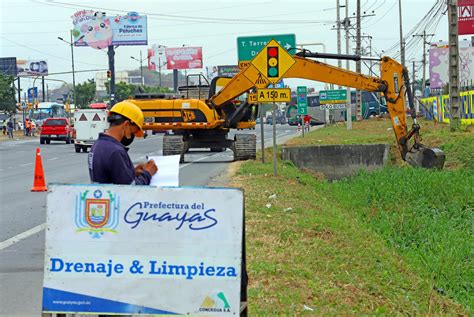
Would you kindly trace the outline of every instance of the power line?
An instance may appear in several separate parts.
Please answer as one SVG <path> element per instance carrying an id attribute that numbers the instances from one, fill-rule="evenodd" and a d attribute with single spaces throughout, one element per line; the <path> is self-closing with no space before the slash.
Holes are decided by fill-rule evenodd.
<path id="1" fill-rule="evenodd" d="M 2 38 L 7 41 L 11 42 L 19 46 L 21 46 L 40 53 L 42 54 L 46 54 L 46 55 L 64 60 L 69 61 L 70 63 L 71 59 L 66 58 L 48 53 L 44 51 L 38 50 L 32 47 L 16 42 L 5 37 L 0 35 L 0 38 Z M 95 66 L 102 66 L 102 65 L 84 62 L 80 61 L 75 61 L 82 64 L 83 64 Z"/>

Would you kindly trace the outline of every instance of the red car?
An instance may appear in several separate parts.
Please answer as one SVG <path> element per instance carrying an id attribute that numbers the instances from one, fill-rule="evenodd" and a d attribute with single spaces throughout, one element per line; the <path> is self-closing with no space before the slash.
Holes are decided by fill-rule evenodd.
<path id="1" fill-rule="evenodd" d="M 43 123 L 40 129 L 40 144 L 50 144 L 50 140 L 63 141 L 67 143 L 65 144 L 70 144 L 73 139 L 73 130 L 71 127 L 67 118 L 47 118 Z"/>

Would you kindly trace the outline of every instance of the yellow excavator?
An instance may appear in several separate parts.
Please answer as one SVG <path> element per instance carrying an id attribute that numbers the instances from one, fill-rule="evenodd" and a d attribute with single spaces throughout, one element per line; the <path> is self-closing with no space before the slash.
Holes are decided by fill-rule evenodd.
<path id="1" fill-rule="evenodd" d="M 143 110 L 145 118 L 145 129 L 159 131 L 173 131 L 164 135 L 163 142 L 163 155 L 181 155 L 181 160 L 190 148 L 208 148 L 212 151 L 222 151 L 229 147 L 234 153 L 234 160 L 256 159 L 256 137 L 254 133 L 236 133 L 233 140 L 228 138 L 228 134 L 231 129 L 253 129 L 256 125 L 254 118 L 258 107 L 238 98 L 255 89 L 255 84 L 244 75 L 246 69 L 242 69 L 234 78 L 217 77 L 212 80 L 211 84 L 202 85 L 200 79 L 198 85 L 192 86 L 187 85 L 183 91 L 194 91 L 194 98 L 185 97 L 177 99 L 170 99 L 165 96 L 141 94 L 131 100 Z M 360 56 L 322 53 L 314 53 L 307 50 L 302 50 L 293 56 L 295 62 L 283 76 L 285 78 L 299 78 L 350 87 L 371 92 L 380 92 L 386 101 L 397 143 L 402 158 L 412 166 L 442 169 L 445 159 L 444 152 L 437 148 L 427 148 L 421 142 L 420 127 L 417 122 L 412 93 L 407 69 L 393 59 L 384 56 L 380 60 L 381 77 L 371 77 L 317 61 L 312 58 L 327 58 L 356 60 L 364 59 Z M 407 125 L 407 112 L 411 114 L 414 123 L 409 131 Z M 405 108 L 407 95 L 409 108 Z"/>

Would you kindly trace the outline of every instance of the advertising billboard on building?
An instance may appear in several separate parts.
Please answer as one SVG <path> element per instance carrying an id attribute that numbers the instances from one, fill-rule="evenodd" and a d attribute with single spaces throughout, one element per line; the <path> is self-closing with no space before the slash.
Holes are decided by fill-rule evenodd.
<path id="1" fill-rule="evenodd" d="M 458 12 L 458 34 L 463 35 L 474 34 L 474 0 L 457 0 Z"/>
<path id="2" fill-rule="evenodd" d="M 81 10 L 72 15 L 73 23 L 74 46 L 89 46 L 98 49 L 104 49 L 111 45 L 147 45 L 147 17 L 136 12 L 130 12 L 125 15 L 107 16 L 100 12 L 92 10 Z"/>
<path id="3" fill-rule="evenodd" d="M 44 76 L 48 75 L 48 65 L 46 60 L 43 60 L 39 59 L 37 60 L 17 60 L 17 75 L 20 76 L 36 76 L 34 75 Z"/>
<path id="4" fill-rule="evenodd" d="M 203 68 L 202 47 L 179 47 L 177 48 L 166 48 L 165 52 L 167 63 L 167 69 L 194 69 Z"/>
<path id="5" fill-rule="evenodd" d="M 146 315 L 157 314 L 236 316 L 240 313 L 240 301 L 243 240 L 243 192 L 236 188 L 220 188 L 127 186 L 90 184 L 86 185 L 51 185 L 47 200 L 47 227 L 45 241 L 45 260 L 42 309 L 44 313 L 70 313 Z"/>
<path id="6" fill-rule="evenodd" d="M 447 44 L 442 46 L 432 46 L 429 51 L 430 65 L 429 63 L 430 81 L 430 88 L 433 89 L 443 88 L 449 81 L 449 49 Z M 459 47 L 459 80 L 461 84 L 464 82 L 471 82 L 474 78 L 474 47 Z"/>

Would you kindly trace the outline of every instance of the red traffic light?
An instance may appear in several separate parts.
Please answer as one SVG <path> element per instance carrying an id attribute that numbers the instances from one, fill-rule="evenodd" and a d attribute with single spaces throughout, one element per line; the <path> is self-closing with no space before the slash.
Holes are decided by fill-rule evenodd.
<path id="1" fill-rule="evenodd" d="M 268 56 L 271 57 L 276 57 L 278 54 L 278 48 L 276 47 L 269 47 L 267 51 Z"/>

